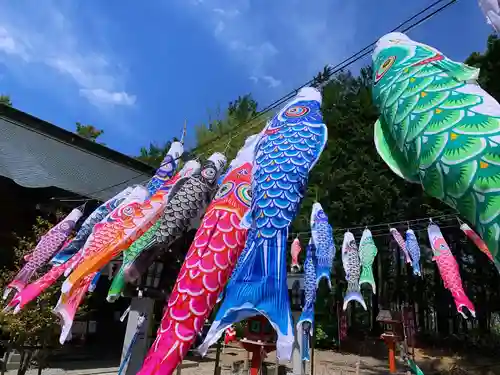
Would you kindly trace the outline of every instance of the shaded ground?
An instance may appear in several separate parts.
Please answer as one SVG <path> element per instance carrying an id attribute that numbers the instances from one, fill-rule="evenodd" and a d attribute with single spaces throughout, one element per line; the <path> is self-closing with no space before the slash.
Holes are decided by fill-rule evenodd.
<path id="1" fill-rule="evenodd" d="M 332 351 L 320 350 L 315 350 L 314 367 L 314 375 L 347 375 L 356 373 L 356 368 L 359 361 L 359 374 L 374 375 L 388 374 L 388 367 L 384 347 L 374 343 L 359 344 L 355 347 L 359 354 L 346 353 L 340 353 Z M 477 355 L 461 356 L 442 349 L 416 350 L 416 361 L 426 375 L 439 374 L 460 375 L 464 374 L 477 375 L 489 375 L 500 374 L 500 355 L 498 360 L 484 358 Z M 54 368 L 43 370 L 42 375 L 106 375 L 117 374 L 119 364 L 114 361 L 100 361 L 88 359 L 84 361 L 75 361 L 53 365 Z M 221 355 L 221 375 L 230 375 L 235 366 L 244 369 L 242 365 L 246 357 L 246 352 L 239 348 L 232 346 L 226 348 Z M 211 349 L 205 358 L 190 356 L 185 360 L 197 362 L 198 367 L 183 369 L 181 375 L 214 375 L 215 355 L 215 349 Z M 269 369 L 268 374 L 274 375 L 275 353 L 271 352 L 265 362 Z M 30 370 L 27 375 L 37 375 L 37 370 Z M 286 372 L 291 372 L 290 364 L 285 364 Z M 6 375 L 14 375 L 18 371 L 8 371 Z M 400 374 L 404 373 L 405 367 L 400 365 Z M 310 365 L 308 363 L 306 372 L 310 375 Z M 347 345 L 346 350 L 350 349 Z"/>

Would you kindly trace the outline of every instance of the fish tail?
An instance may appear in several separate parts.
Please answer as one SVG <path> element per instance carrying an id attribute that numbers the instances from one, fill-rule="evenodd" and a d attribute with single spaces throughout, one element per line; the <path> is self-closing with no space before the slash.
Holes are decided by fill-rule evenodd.
<path id="1" fill-rule="evenodd" d="M 57 281 L 58 278 L 63 274 L 64 270 L 64 264 L 59 266 L 53 266 L 50 271 L 45 274 L 34 282 L 26 286 L 22 291 L 17 293 L 13 300 L 11 300 L 6 309 L 10 310 L 14 307 L 14 314 L 18 313 L 24 306 L 36 298 L 45 290 Z"/>
<path id="2" fill-rule="evenodd" d="M 312 335 L 314 322 L 314 313 L 313 309 L 307 309 L 302 312 L 296 327 L 297 329 L 297 334 L 302 334 L 302 346 L 301 350 L 302 350 L 301 356 L 303 361 L 310 361 L 310 355 L 309 351 L 310 337 Z M 304 323 L 309 323 L 310 325 L 309 329 L 304 329 Z"/>
<path id="3" fill-rule="evenodd" d="M 226 227 L 232 223 L 219 221 L 220 215 L 212 213 L 205 217 L 188 252 L 169 299 L 168 304 L 159 329 L 162 333 L 156 339 L 147 355 L 143 365 L 138 374 L 154 374 L 171 375 L 184 358 L 194 342 L 204 323 L 214 306 L 231 272 L 231 263 L 227 262 L 233 243 L 234 233 L 228 233 Z M 205 270 L 203 266 L 209 266 L 210 271 Z M 244 243 L 240 243 L 241 249 Z M 179 303 L 182 297 L 183 302 Z"/>
<path id="4" fill-rule="evenodd" d="M 475 308 L 473 304 L 467 296 L 463 290 L 456 290 L 458 291 L 453 291 L 452 294 L 457 310 L 466 320 L 467 316 L 464 311 L 464 307 L 468 309 L 471 315 L 475 318 L 476 314 Z"/>
<path id="5" fill-rule="evenodd" d="M 53 310 L 53 313 L 60 317 L 61 321 L 61 331 L 59 339 L 60 344 L 63 345 L 70 335 L 72 326 L 77 310 L 90 286 L 95 273 L 83 279 L 81 284 L 72 289 L 69 295 L 62 294 L 56 306 Z"/>
<path id="6" fill-rule="evenodd" d="M 352 301 L 356 301 L 361 304 L 364 309 L 367 310 L 367 307 L 363 297 L 361 294 L 359 284 L 358 282 L 348 282 L 348 287 L 344 298 L 343 307 L 344 312 L 347 308 L 349 302 Z"/>
<path id="7" fill-rule="evenodd" d="M 331 277 L 330 270 L 327 268 L 317 268 L 316 286 L 319 287 L 319 285 L 322 279 L 326 279 L 327 284 L 330 290 L 332 289 L 331 282 Z"/>
<path id="8" fill-rule="evenodd" d="M 290 360 L 294 343 L 290 305 L 286 280 L 286 248 L 288 233 L 288 229 L 277 230 L 272 236 L 263 236 L 259 229 L 249 229 L 246 246 L 238 261 L 238 267 L 226 289 L 226 295 L 204 342 L 199 348 L 199 352 L 203 354 L 219 339 L 228 327 L 245 319 L 259 315 L 265 316 L 277 333 L 277 358 Z"/>
<path id="9" fill-rule="evenodd" d="M 97 253 L 89 254 L 86 258 L 79 257 L 80 261 L 71 261 L 74 257 L 68 261 L 72 262 L 68 269 L 65 272 L 65 276 L 74 266 L 74 268 L 62 285 L 61 290 L 62 293 L 68 293 L 74 286 L 83 281 L 86 277 L 99 271 L 99 266 L 108 263 L 118 254 L 108 251 L 109 248 L 104 248 L 103 250 Z"/>
<path id="10" fill-rule="evenodd" d="M 15 277 L 14 280 L 9 283 L 5 290 L 3 294 L 3 299 L 6 300 L 13 289 L 18 293 L 24 289 L 35 272 L 35 268 L 30 266 L 29 262 L 28 264 L 25 264 Z"/>
<path id="11" fill-rule="evenodd" d="M 376 294 L 376 285 L 374 277 L 373 270 L 371 266 L 363 266 L 362 269 L 359 282 L 360 288 L 362 284 L 369 284 L 371 287 L 373 294 Z"/>
<path id="12" fill-rule="evenodd" d="M 137 375 L 171 375 L 187 354 L 196 336 L 180 338 L 177 334 L 178 330 L 184 335 L 183 326 L 183 322 L 175 322 L 169 321 L 170 328 L 158 335 L 149 352 L 142 366 Z M 161 347 L 165 351 L 155 350 L 161 342 Z M 157 339 L 161 336 L 161 340 Z"/>
<path id="13" fill-rule="evenodd" d="M 117 273 L 114 277 L 111 285 L 108 291 L 107 298 L 106 298 L 108 302 L 112 303 L 116 301 L 121 295 L 125 287 L 125 280 L 124 275 L 125 267 L 123 263 L 122 265 Z"/>
<path id="14" fill-rule="evenodd" d="M 421 273 L 420 264 L 418 260 L 412 262 L 413 274 L 420 277 L 422 276 Z"/>
<path id="15" fill-rule="evenodd" d="M 89 292 L 93 292 L 95 289 L 99 280 L 102 271 L 100 271 L 96 273 L 91 282 L 89 286 Z"/>
<path id="16" fill-rule="evenodd" d="M 147 270 L 158 256 L 161 250 L 157 245 L 156 238 L 146 245 L 143 249 L 124 269 L 124 278 L 126 283 L 133 283 L 137 281 Z"/>

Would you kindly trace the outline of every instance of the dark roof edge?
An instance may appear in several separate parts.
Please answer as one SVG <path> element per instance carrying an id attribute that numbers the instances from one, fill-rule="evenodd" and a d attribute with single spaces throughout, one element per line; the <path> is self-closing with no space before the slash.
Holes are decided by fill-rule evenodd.
<path id="1" fill-rule="evenodd" d="M 105 159 L 110 160 L 148 175 L 153 175 L 156 169 L 147 164 L 119 152 L 98 143 L 93 142 L 82 137 L 75 133 L 71 132 L 38 118 L 14 108 L 6 105 L 0 104 L 0 115 L 41 133 L 45 134 L 71 145 L 97 155 Z"/>

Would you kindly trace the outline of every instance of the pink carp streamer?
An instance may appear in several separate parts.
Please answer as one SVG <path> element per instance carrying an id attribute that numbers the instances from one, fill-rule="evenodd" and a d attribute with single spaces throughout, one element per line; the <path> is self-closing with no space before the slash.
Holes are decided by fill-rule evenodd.
<path id="1" fill-rule="evenodd" d="M 251 200 L 250 192 L 254 147 L 258 139 L 256 135 L 247 139 L 244 147 L 233 162 L 230 171 L 225 177 L 214 199 L 208 208 L 186 257 L 169 300 L 156 338 L 138 375 L 160 374 L 171 375 L 184 358 L 209 315 L 228 280 L 245 245 L 247 230 L 240 227 L 241 219 L 249 208 Z M 242 164 L 236 167 L 235 163 Z"/>
<path id="2" fill-rule="evenodd" d="M 25 288 L 21 291 L 17 293 L 4 310 L 4 311 L 8 311 L 14 308 L 14 314 L 19 312 L 23 308 L 30 302 L 40 295 L 41 293 L 52 285 L 62 276 L 69 265 L 67 261 L 66 263 L 55 265 L 45 274 L 34 282 L 30 284 Z"/>
<path id="3" fill-rule="evenodd" d="M 13 289 L 19 292 L 24 289 L 35 272 L 49 260 L 58 250 L 71 233 L 76 223 L 83 214 L 81 210 L 77 208 L 71 211 L 64 219 L 52 228 L 44 235 L 42 236 L 35 249 L 27 258 L 28 258 L 27 262 L 15 277 L 13 281 L 9 284 L 4 292 L 3 297 L 4 301 Z"/>
<path id="4" fill-rule="evenodd" d="M 300 264 L 299 263 L 298 257 L 302 249 L 301 248 L 300 240 L 297 238 L 295 238 L 291 246 L 291 251 L 290 251 L 292 259 L 291 266 L 291 271 L 294 272 L 299 272 L 301 268 Z"/>
<path id="5" fill-rule="evenodd" d="M 443 236 L 438 226 L 434 224 L 430 224 L 428 228 L 428 233 L 429 239 L 434 255 L 432 260 L 436 262 L 438 269 L 444 284 L 444 287 L 450 291 L 454 300 L 458 312 L 465 318 L 467 317 L 463 310 L 465 306 L 475 318 L 475 310 L 474 306 L 465 293 L 459 271 L 459 266 Z"/>
<path id="6" fill-rule="evenodd" d="M 464 223 L 462 223 L 460 227 L 460 228 L 466 235 L 476 246 L 479 250 L 485 254 L 492 263 L 494 263 L 497 269 L 500 273 L 500 268 L 495 262 L 493 257 L 486 244 L 482 239 L 468 224 Z"/>

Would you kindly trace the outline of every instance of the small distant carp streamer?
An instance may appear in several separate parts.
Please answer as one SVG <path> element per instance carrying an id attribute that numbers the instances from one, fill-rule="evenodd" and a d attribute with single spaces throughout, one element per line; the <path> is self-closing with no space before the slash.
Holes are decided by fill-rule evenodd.
<path id="1" fill-rule="evenodd" d="M 325 213 L 320 203 L 314 203 L 311 215 L 311 227 L 312 239 L 315 249 L 315 258 L 317 259 L 316 274 L 316 283 L 318 287 L 320 282 L 324 278 L 327 282 L 330 289 L 331 289 L 331 273 L 336 250 L 334 245 L 333 230 L 328 222 L 328 218 Z"/>
<path id="2" fill-rule="evenodd" d="M 345 232 L 342 248 L 342 261 L 346 280 L 348 284 L 343 303 L 343 310 L 346 311 L 349 301 L 356 301 L 361 304 L 364 309 L 367 310 L 366 304 L 361 293 L 359 281 L 361 271 L 360 256 L 354 235 L 350 232 Z"/>
<path id="3" fill-rule="evenodd" d="M 360 240 L 359 253 L 361 268 L 361 273 L 359 281 L 360 288 L 364 284 L 370 284 L 373 294 L 376 294 L 376 285 L 373 272 L 373 263 L 378 251 L 373 239 L 371 231 L 369 229 L 365 229 Z"/>
<path id="4" fill-rule="evenodd" d="M 454 300 L 458 312 L 465 318 L 467 317 L 464 311 L 464 307 L 468 309 L 472 316 L 476 316 L 474 306 L 465 293 L 459 271 L 459 266 L 443 236 L 438 226 L 432 223 L 428 228 L 428 233 L 429 239 L 434 255 L 432 260 L 436 262 L 438 269 L 444 284 L 444 287 L 450 291 Z"/>
<path id="5" fill-rule="evenodd" d="M 302 343 L 301 350 L 302 360 L 306 361 L 310 361 L 309 344 L 310 338 L 313 334 L 314 324 L 314 311 L 316 298 L 317 282 L 317 277 L 315 250 L 315 245 L 311 240 L 306 249 L 306 258 L 304 264 L 304 268 L 305 274 L 304 278 L 305 288 L 305 303 L 297 324 L 297 333 L 302 335 Z"/>

